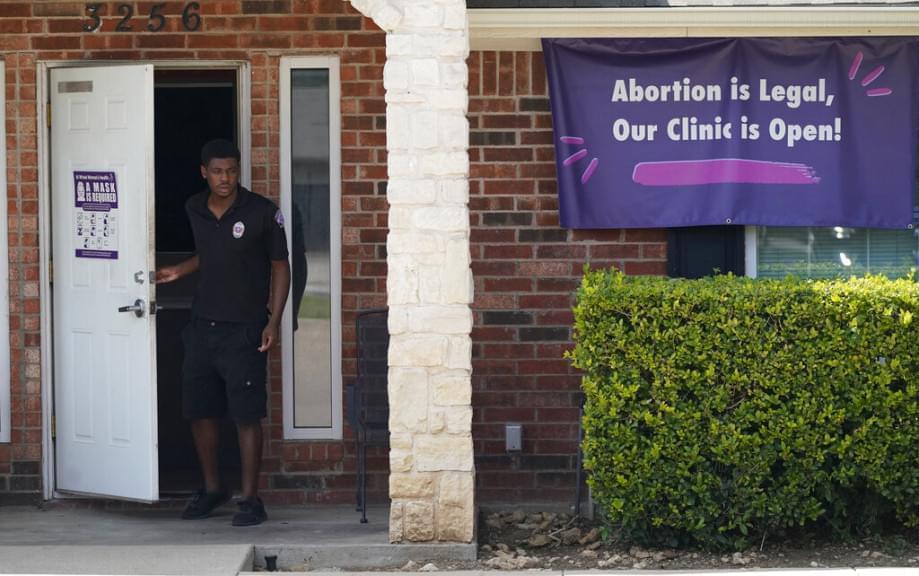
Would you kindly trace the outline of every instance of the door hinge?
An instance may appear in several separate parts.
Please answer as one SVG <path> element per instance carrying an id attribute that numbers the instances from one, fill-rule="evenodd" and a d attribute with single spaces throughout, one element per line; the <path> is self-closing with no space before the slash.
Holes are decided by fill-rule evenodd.
<path id="1" fill-rule="evenodd" d="M 56 416 L 52 414 L 51 419 L 51 436 L 52 440 L 56 439 Z"/>
<path id="2" fill-rule="evenodd" d="M 54 272 L 53 259 L 49 259 L 48 266 L 48 280 L 49 284 L 53 284 L 54 278 Z"/>
<path id="3" fill-rule="evenodd" d="M 52 111 L 51 102 L 49 101 L 46 106 L 46 118 L 47 128 L 50 128 L 51 126 Z"/>

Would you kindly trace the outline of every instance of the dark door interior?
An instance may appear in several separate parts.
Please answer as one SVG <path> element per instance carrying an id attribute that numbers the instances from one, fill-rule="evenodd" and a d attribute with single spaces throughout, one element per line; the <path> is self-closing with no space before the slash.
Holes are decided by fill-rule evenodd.
<path id="1" fill-rule="evenodd" d="M 194 242 L 184 209 L 185 199 L 205 188 L 200 173 L 200 149 L 207 140 L 220 137 L 238 142 L 236 70 L 156 70 L 154 95 L 155 117 L 155 209 L 157 266 L 173 264 L 190 257 L 194 251 Z M 188 421 L 182 418 L 182 372 L 183 350 L 180 333 L 190 319 L 195 277 L 191 277 L 157 287 L 157 305 L 162 307 L 157 313 L 157 364 L 159 463 L 159 482 L 161 495 L 189 493 L 203 485 Z M 220 460 L 222 477 L 228 485 L 235 488 L 239 482 L 238 442 L 232 422 L 224 421 L 221 436 Z"/>
<path id="2" fill-rule="evenodd" d="M 744 226 L 708 226 L 704 227 L 674 228 L 670 230 L 668 236 L 668 275 L 672 277 L 697 278 L 730 272 L 737 276 L 744 275 L 744 260 L 745 256 L 744 239 Z"/>

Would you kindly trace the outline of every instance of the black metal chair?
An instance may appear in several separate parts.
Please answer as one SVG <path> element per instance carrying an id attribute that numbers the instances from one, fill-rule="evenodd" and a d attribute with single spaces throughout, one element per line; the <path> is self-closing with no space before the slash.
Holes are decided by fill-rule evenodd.
<path id="1" fill-rule="evenodd" d="M 357 510 L 361 512 L 361 523 L 367 523 L 366 510 L 367 505 L 366 490 L 366 455 L 368 446 L 389 446 L 389 409 L 387 388 L 388 384 L 388 347 L 389 343 L 388 320 L 388 309 L 380 308 L 358 312 L 356 319 L 357 365 L 357 377 L 347 385 L 348 420 L 355 434 L 355 444 L 357 459 Z"/>

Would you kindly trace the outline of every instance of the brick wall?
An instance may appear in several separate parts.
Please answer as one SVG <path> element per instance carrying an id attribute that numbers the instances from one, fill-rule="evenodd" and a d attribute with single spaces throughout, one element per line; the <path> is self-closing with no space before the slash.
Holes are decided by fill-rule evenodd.
<path id="1" fill-rule="evenodd" d="M 165 2 L 166 27 L 156 33 L 145 31 L 153 2 L 127 2 L 136 10 L 131 32 L 114 32 L 119 17 L 104 16 L 101 31 L 85 33 L 85 2 L 0 2 L 0 57 L 6 62 L 8 177 L 12 366 L 12 444 L 0 444 L 0 497 L 7 500 L 33 496 L 40 489 L 41 459 L 41 404 L 38 218 L 38 168 L 36 92 L 36 62 L 50 60 L 129 60 L 212 59 L 248 61 L 251 65 L 252 189 L 277 200 L 279 193 L 279 118 L 278 81 L 280 56 L 288 54 L 334 53 L 341 57 L 342 100 L 343 288 L 344 377 L 355 374 L 353 320 L 355 310 L 385 304 L 386 175 L 385 112 L 382 83 L 385 35 L 343 0 L 210 0 L 200 2 L 201 28 L 189 33 L 182 28 L 180 15 L 186 2 Z M 268 439 L 262 484 L 275 502 L 353 502 L 354 458 L 349 429 L 344 442 L 283 442 L 280 381 L 277 376 L 271 381 L 270 412 L 265 435 Z M 382 498 L 388 486 L 383 472 L 370 478 L 370 493 Z M 387 470 L 386 453 L 378 449 L 369 458 L 370 469 Z M 100 14 L 118 15 L 117 2 L 103 2 Z M 273 354 L 271 374 L 280 375 L 279 355 Z"/>
<path id="2" fill-rule="evenodd" d="M 658 230 L 569 231 L 559 228 L 553 140 L 544 65 L 541 53 L 517 52 L 473 52 L 469 61 L 472 251 L 475 288 L 473 344 L 473 419 L 479 502 L 492 502 L 553 500 L 562 502 L 574 500 L 580 380 L 562 354 L 571 347 L 572 298 L 585 264 L 604 267 L 615 266 L 630 274 L 666 274 L 666 231 Z M 523 424 L 524 449 L 516 456 L 505 453 L 504 425 L 509 421 Z"/>

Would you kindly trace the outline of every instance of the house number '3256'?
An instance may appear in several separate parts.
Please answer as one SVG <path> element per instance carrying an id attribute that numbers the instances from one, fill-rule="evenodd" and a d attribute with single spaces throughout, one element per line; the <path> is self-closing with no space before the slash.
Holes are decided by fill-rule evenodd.
<path id="1" fill-rule="evenodd" d="M 190 2 L 185 5 L 181 14 L 182 27 L 188 31 L 195 31 L 200 27 L 201 21 L 199 2 Z M 83 30 L 87 32 L 93 32 L 98 30 L 102 27 L 105 5 L 101 3 L 88 3 L 86 7 L 86 13 L 91 21 L 83 25 Z M 121 3 L 114 6 L 119 18 L 115 30 L 119 32 L 129 32 L 135 30 L 130 23 L 135 14 L 134 4 Z M 147 19 L 146 31 L 157 32 L 165 26 L 167 17 L 162 12 L 166 5 L 165 3 L 158 3 L 151 6 Z"/>

